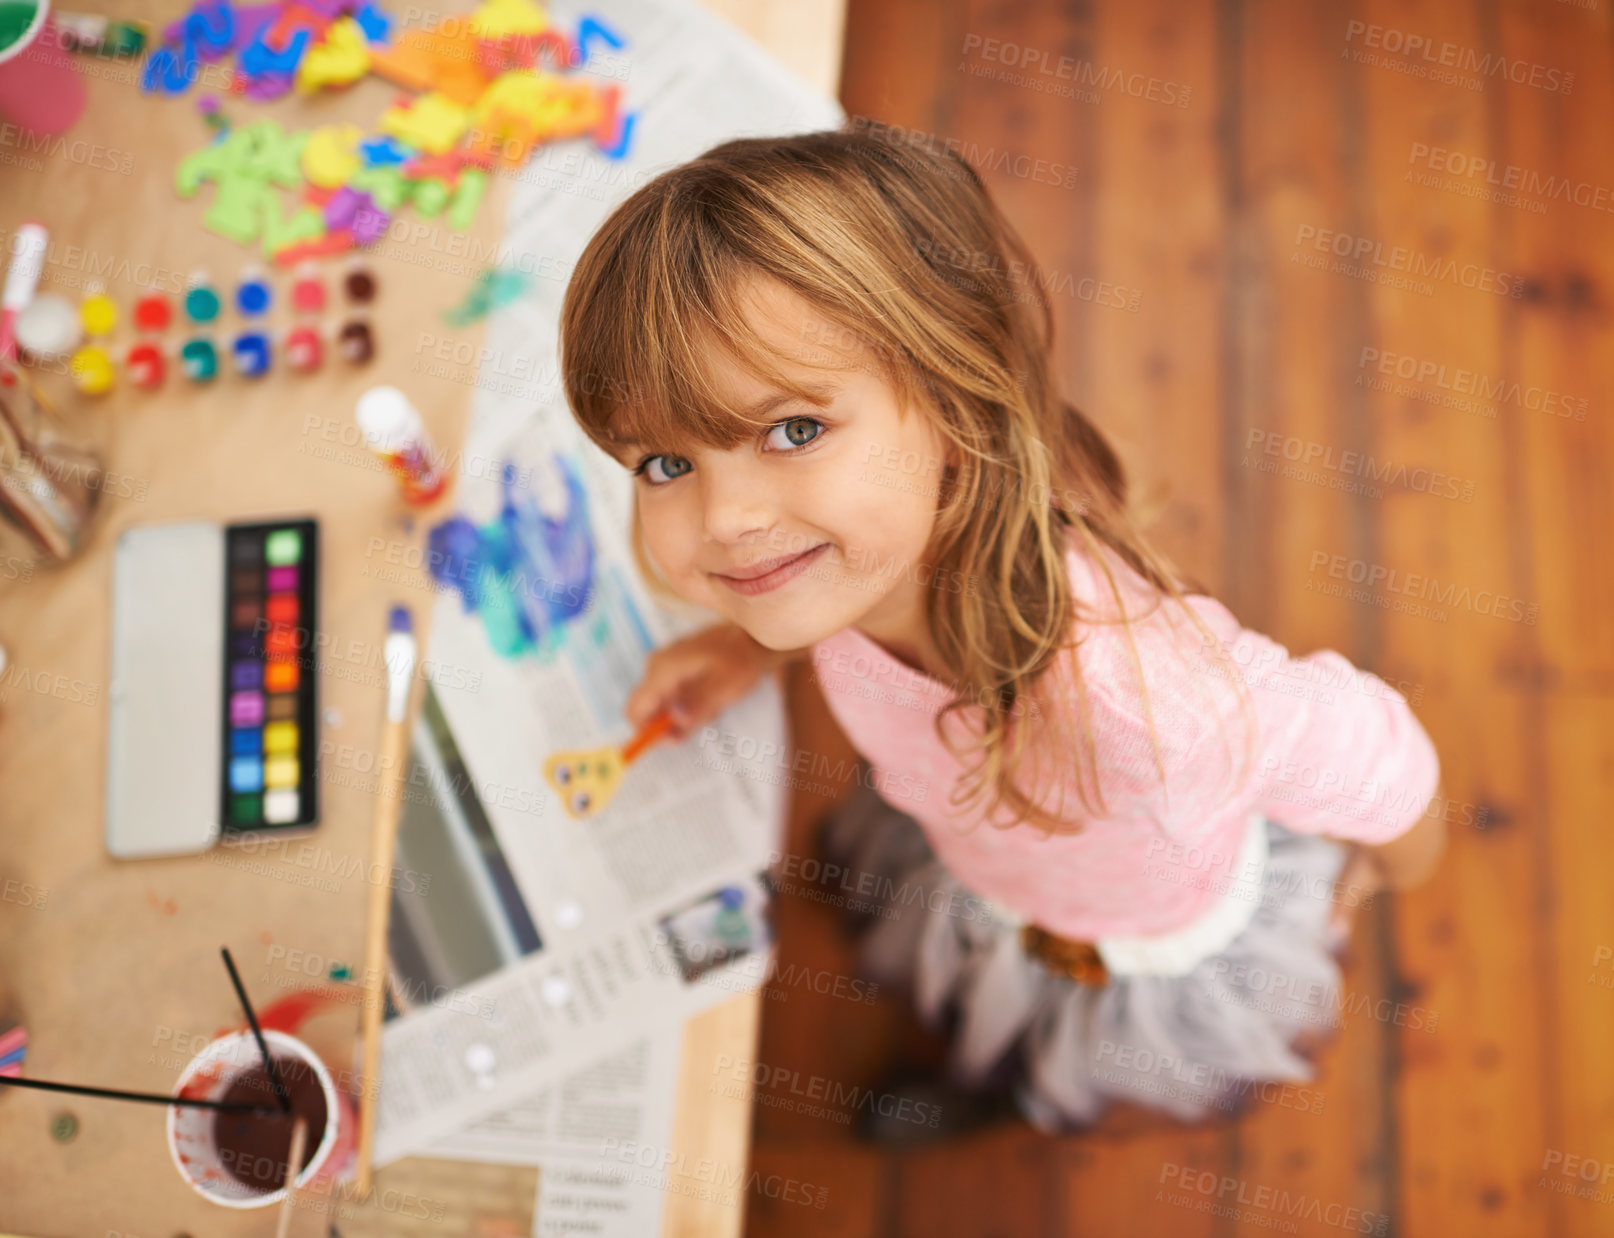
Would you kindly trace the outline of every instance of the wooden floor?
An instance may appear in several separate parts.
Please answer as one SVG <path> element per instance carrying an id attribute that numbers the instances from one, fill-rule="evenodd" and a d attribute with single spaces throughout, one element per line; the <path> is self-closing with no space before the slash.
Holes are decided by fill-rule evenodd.
<path id="1" fill-rule="evenodd" d="M 1614 1234 L 1614 918 L 1610 856 L 1614 751 L 1614 252 L 1611 23 L 1609 0 L 1343 3 L 1332 0 L 1075 0 L 1063 4 L 851 0 L 842 98 L 849 113 L 964 146 L 1044 266 L 1057 273 L 1058 367 L 1067 393 L 1116 438 L 1164 547 L 1242 619 L 1299 653 L 1331 647 L 1402 688 L 1438 745 L 1453 841 L 1437 879 L 1359 920 L 1346 991 L 1392 997 L 1435 1018 L 1433 1031 L 1357 1015 L 1320 1061 L 1321 1114 L 1267 1105 L 1215 1127 L 1123 1126 L 1052 1140 L 1018 1125 L 914 1152 L 867 1146 L 831 1120 L 757 1105 L 754 1168 L 825 1188 L 824 1208 L 751 1194 L 747 1232 L 759 1236 L 1382 1234 L 1443 1236 Z M 759 1061 L 848 1086 L 871 1084 L 897 1058 L 936 1054 L 894 997 L 866 1004 L 777 983 L 765 1006 Z M 1456 585 L 1433 615 L 1318 590 L 1334 557 Z M 779 905 L 782 963 L 848 973 L 852 957 L 832 909 L 789 895 Z M 1284 473 L 1255 466 L 1260 445 L 1286 451 L 1365 452 L 1398 470 L 1365 494 L 1341 468 Z M 808 683 L 796 703 L 797 744 L 834 758 L 849 753 Z M 1184 1169 L 1215 1173 L 1218 1198 L 1246 1212 L 1216 1215 L 1172 1182 Z M 1463 192 L 1468 156 L 1494 160 L 1499 201 Z M 1074 87 L 1075 99 L 990 75 L 1033 53 L 1051 69 L 1021 68 L 1025 81 Z M 1068 187 L 1017 174 L 1021 155 L 1074 169 Z M 1462 370 L 1505 385 L 1499 397 L 1464 408 Z M 1394 248 L 1417 251 L 1430 276 L 1397 287 Z M 806 826 L 823 802 L 799 797 L 790 849 L 810 855 Z M 1318 1202 L 1293 1222 L 1267 1201 L 1283 1191 Z M 1052 72 L 1063 55 L 1074 62 L 1076 81 Z M 1094 294 L 1087 277 L 1128 291 Z"/>

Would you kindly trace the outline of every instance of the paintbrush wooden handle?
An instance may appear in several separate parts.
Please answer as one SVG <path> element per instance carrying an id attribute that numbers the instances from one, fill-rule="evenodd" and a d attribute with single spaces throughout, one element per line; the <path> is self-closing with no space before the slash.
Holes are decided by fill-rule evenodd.
<path id="1" fill-rule="evenodd" d="M 301 1170 L 306 1145 L 307 1127 L 306 1119 L 299 1115 L 295 1121 L 287 1163 L 287 1169 L 284 1187 L 285 1193 L 276 1228 L 276 1238 L 287 1238 L 295 1201 L 296 1179 Z"/>
<path id="2" fill-rule="evenodd" d="M 381 773 L 373 822 L 370 872 L 380 871 L 384 877 L 370 884 L 367 921 L 362 1022 L 362 1063 L 356 1186 L 356 1194 L 362 1199 L 369 1192 L 374 1139 L 381 1045 L 380 1040 L 387 961 L 387 939 L 392 891 L 390 876 L 394 859 L 404 765 L 408 755 L 407 722 L 390 720 L 384 732 L 380 767 Z"/>

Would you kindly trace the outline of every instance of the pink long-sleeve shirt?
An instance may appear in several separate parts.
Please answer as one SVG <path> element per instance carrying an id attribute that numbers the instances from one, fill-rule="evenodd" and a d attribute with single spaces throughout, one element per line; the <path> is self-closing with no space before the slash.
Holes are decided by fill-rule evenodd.
<path id="1" fill-rule="evenodd" d="M 814 645 L 813 664 L 827 701 L 847 736 L 872 767 L 872 783 L 891 804 L 919 821 L 939 859 L 968 889 L 1053 932 L 1076 939 L 1167 933 L 1195 921 L 1240 874 L 1235 864 L 1252 809 L 1296 831 L 1378 844 L 1407 831 L 1429 807 L 1440 777 L 1436 750 L 1402 694 L 1330 649 L 1292 660 L 1281 645 L 1241 625 L 1221 603 L 1195 594 L 1187 599 L 1232 660 L 1225 666 L 1185 614 L 1169 598 L 1132 626 L 1136 664 L 1119 623 L 1084 623 L 1077 653 L 1086 690 L 1097 776 L 1106 801 L 1102 816 L 1081 812 L 1082 832 L 1051 835 L 1021 823 L 1002 830 L 975 815 L 949 807 L 948 797 L 966 766 L 953 757 L 935 734 L 935 715 L 954 695 L 947 686 L 902 662 L 853 627 Z M 1083 614 L 1111 617 L 1118 613 L 1107 583 L 1088 551 L 1074 542 L 1066 559 Z M 1102 552 L 1134 618 L 1153 606 L 1148 584 L 1106 547 Z M 1079 811 L 1074 772 L 1063 774 L 1066 816 Z M 1043 767 L 1030 758 L 1016 783 L 1031 793 Z M 955 738 L 979 734 L 955 712 L 944 724 Z M 1237 684 L 1247 691 L 1253 734 L 1238 703 Z M 1350 891 L 1311 890 L 1315 897 L 1349 901 Z M 1158 735 L 1160 766 L 1150 740 L 1149 711 Z M 1254 742 L 1243 770 L 1246 735 Z M 1139 663 L 1148 698 L 1138 690 Z"/>

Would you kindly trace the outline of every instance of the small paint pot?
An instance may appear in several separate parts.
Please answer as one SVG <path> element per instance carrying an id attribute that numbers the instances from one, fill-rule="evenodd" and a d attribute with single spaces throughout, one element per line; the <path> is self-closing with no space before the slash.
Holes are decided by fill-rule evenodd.
<path id="1" fill-rule="evenodd" d="M 100 337 L 110 335 L 116 325 L 118 317 L 117 306 L 110 296 L 103 291 L 96 291 L 84 299 L 79 306 L 79 317 L 84 332 L 91 337 Z"/>
<path id="2" fill-rule="evenodd" d="M 308 314 L 317 314 L 325 308 L 327 298 L 325 284 L 316 274 L 301 272 L 294 282 L 291 294 L 292 305 L 296 312 Z"/>
<path id="3" fill-rule="evenodd" d="M 348 362 L 355 365 L 365 365 L 375 357 L 375 345 L 373 333 L 368 322 L 361 319 L 354 319 L 343 324 L 338 335 L 338 346 L 341 353 Z"/>
<path id="4" fill-rule="evenodd" d="M 205 282 L 193 284 L 186 292 L 183 304 L 186 315 L 194 323 L 201 324 L 210 323 L 218 317 L 221 305 L 217 292 Z"/>
<path id="5" fill-rule="evenodd" d="M 162 386 L 165 377 L 166 363 L 162 350 L 155 344 L 147 342 L 134 345 L 127 354 L 125 365 L 131 383 L 140 389 L 153 390 Z"/>
<path id="6" fill-rule="evenodd" d="M 271 287 L 260 275 L 250 275 L 243 278 L 236 291 L 236 308 L 243 317 L 257 317 L 267 312 L 272 302 L 273 294 Z"/>
<path id="7" fill-rule="evenodd" d="M 320 368 L 323 360 L 323 343 L 318 329 L 308 326 L 294 328 L 288 335 L 283 346 L 288 367 L 299 372 L 311 372 Z"/>
<path id="8" fill-rule="evenodd" d="M 36 296 L 18 313 L 14 325 L 14 336 L 19 346 L 33 357 L 52 360 L 66 357 L 76 349 L 83 339 L 78 313 L 70 302 L 57 294 L 45 293 Z"/>
<path id="9" fill-rule="evenodd" d="M 169 326 L 172 320 L 172 307 L 168 297 L 159 292 L 146 295 L 137 300 L 134 310 L 134 321 L 138 330 L 148 332 L 161 332 Z"/>
<path id="10" fill-rule="evenodd" d="M 237 336 L 232 343 L 232 355 L 237 371 L 245 377 L 260 377 L 269 370 L 271 358 L 271 344 L 268 336 L 261 332 L 244 332 Z"/>
<path id="11" fill-rule="evenodd" d="M 215 345 L 208 338 L 198 337 L 185 342 L 180 351 L 181 364 L 187 379 L 194 382 L 208 382 L 216 378 L 218 370 L 218 357 Z"/>
<path id="12" fill-rule="evenodd" d="M 74 384 L 82 392 L 89 395 L 101 395 L 111 389 L 116 378 L 112 360 L 104 348 L 96 345 L 87 345 L 74 353 L 69 364 Z"/>
<path id="13" fill-rule="evenodd" d="M 372 302 L 376 296 L 377 286 L 375 277 L 367 265 L 360 263 L 350 267 L 343 281 L 344 294 L 349 302 L 356 305 L 366 305 Z"/>

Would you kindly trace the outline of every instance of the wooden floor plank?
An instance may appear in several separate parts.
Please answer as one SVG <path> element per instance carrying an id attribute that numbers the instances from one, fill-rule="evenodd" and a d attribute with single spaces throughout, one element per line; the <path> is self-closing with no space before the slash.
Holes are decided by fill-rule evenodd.
<path id="1" fill-rule="evenodd" d="M 1546 1000 L 1537 1018 L 1546 1045 L 1540 1072 L 1544 1128 L 1540 1146 L 1521 1149 L 1516 1190 L 1522 1197 L 1545 1199 L 1552 1234 L 1595 1235 L 1614 1230 L 1614 1157 L 1614 1067 L 1607 1054 L 1614 1013 L 1598 974 L 1603 952 L 1614 953 L 1614 917 L 1607 894 L 1607 823 L 1611 806 L 1610 695 L 1614 687 L 1614 565 L 1594 548 L 1614 525 L 1606 471 L 1614 456 L 1614 338 L 1606 305 L 1614 285 L 1614 218 L 1594 209 L 1589 185 L 1609 185 L 1607 142 L 1596 135 L 1614 100 L 1614 83 L 1605 69 L 1609 16 L 1569 6 L 1547 10 L 1503 3 L 1495 16 L 1497 40 L 1522 62 L 1575 77 L 1569 92 L 1515 85 L 1490 122 L 1495 141 L 1545 210 L 1497 209 L 1501 254 L 1536 278 L 1528 297 L 1517 304 L 1504 357 L 1520 380 L 1540 376 L 1587 403 L 1583 421 L 1527 407 L 1516 411 L 1510 456 L 1524 520 L 1511 523 L 1512 559 L 1529 565 L 1527 595 L 1541 610 L 1505 668 L 1505 687 L 1525 718 L 1538 863 L 1539 963 Z M 1561 195 L 1543 185 L 1574 186 Z"/>

